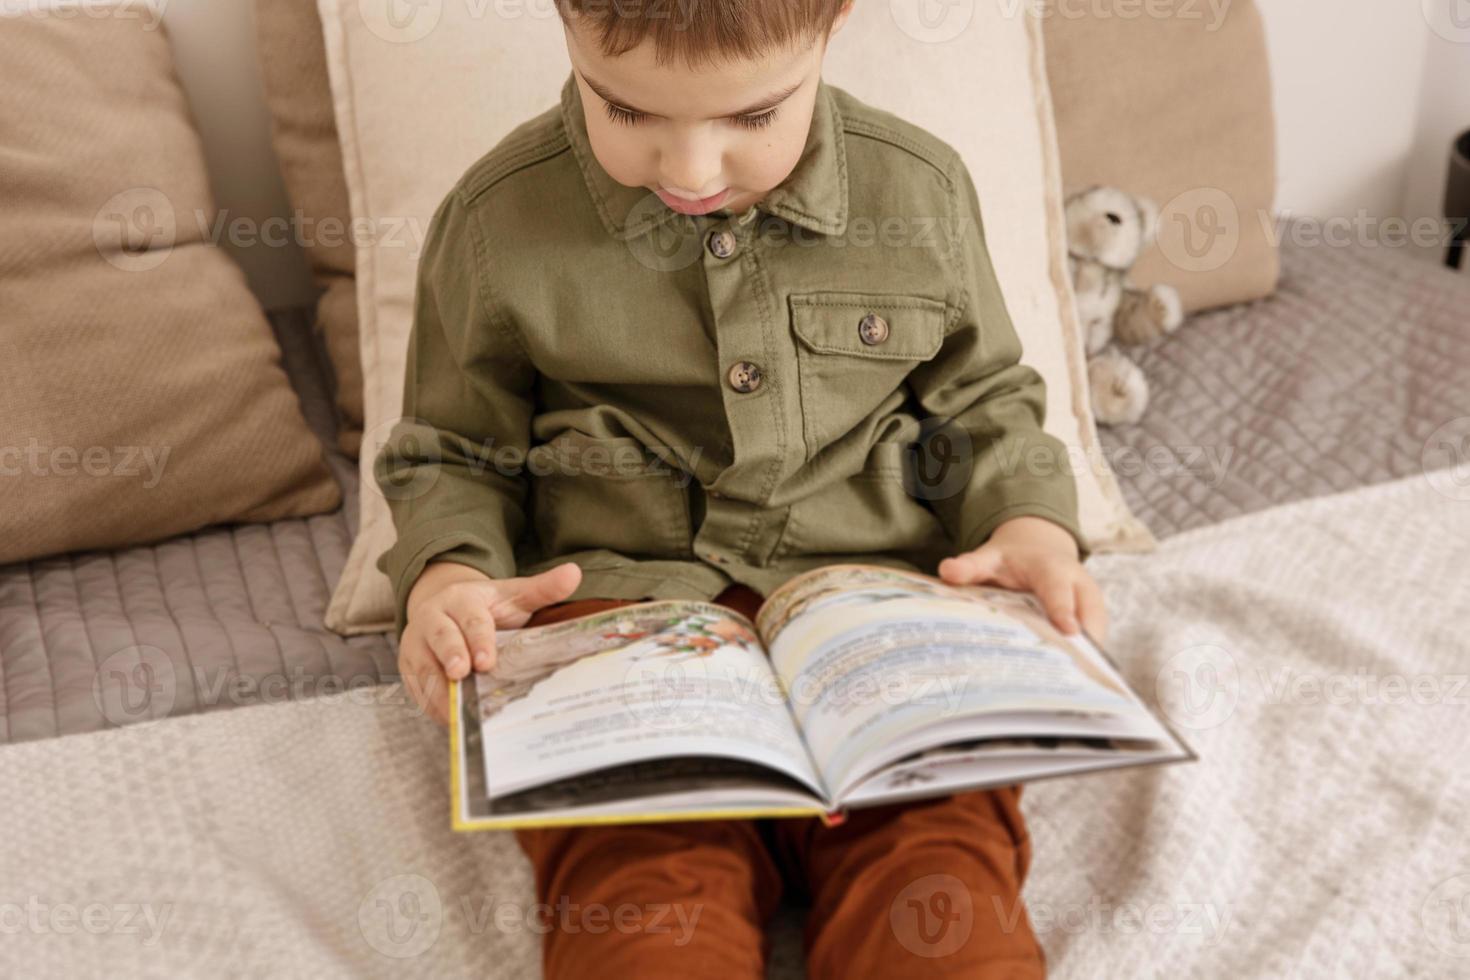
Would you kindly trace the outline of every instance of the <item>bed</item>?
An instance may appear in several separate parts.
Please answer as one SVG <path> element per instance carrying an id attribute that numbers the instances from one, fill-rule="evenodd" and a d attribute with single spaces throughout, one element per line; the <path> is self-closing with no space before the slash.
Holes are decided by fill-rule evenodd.
<path id="1" fill-rule="evenodd" d="M 1102 436 L 1131 505 L 1163 541 L 1158 553 L 1094 559 L 1114 620 L 1111 642 L 1131 680 L 1156 700 L 1203 758 L 1198 765 L 1034 785 L 1024 798 L 1037 856 L 1025 895 L 1056 976 L 1459 976 L 1470 955 L 1470 852 L 1459 824 L 1470 803 L 1470 715 L 1463 624 L 1470 620 L 1470 485 L 1455 451 L 1470 434 L 1470 281 L 1388 246 L 1300 247 L 1285 236 L 1280 289 L 1270 298 L 1202 314 L 1139 356 L 1155 390 L 1143 422 Z M 393 678 L 395 650 L 388 635 L 341 638 L 318 625 L 353 531 L 355 467 L 333 451 L 335 473 L 349 491 L 343 511 L 310 519 L 207 531 L 153 546 L 0 568 L 0 775 L 7 787 L 0 878 L 54 906 L 100 904 L 120 927 L 0 944 L 0 970 L 172 974 L 224 969 L 253 973 L 521 975 L 536 969 L 536 934 L 523 924 L 531 893 L 525 862 L 505 834 L 449 835 L 443 734 L 415 713 Z M 297 311 L 276 324 L 306 413 L 330 448 L 333 429 L 324 369 Z M 799 908 L 775 922 L 771 976 L 800 974 Z M 151 671 L 153 697 L 135 701 L 108 681 L 129 671 Z"/>

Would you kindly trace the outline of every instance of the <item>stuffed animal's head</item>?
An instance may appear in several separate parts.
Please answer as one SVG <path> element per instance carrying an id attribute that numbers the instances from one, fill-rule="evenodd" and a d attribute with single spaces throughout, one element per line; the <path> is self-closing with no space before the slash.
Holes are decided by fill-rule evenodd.
<path id="1" fill-rule="evenodd" d="M 1155 236 L 1159 209 L 1154 201 L 1111 187 L 1095 186 L 1067 198 L 1065 206 L 1069 253 L 1077 258 L 1091 260 L 1113 269 L 1127 271 Z"/>

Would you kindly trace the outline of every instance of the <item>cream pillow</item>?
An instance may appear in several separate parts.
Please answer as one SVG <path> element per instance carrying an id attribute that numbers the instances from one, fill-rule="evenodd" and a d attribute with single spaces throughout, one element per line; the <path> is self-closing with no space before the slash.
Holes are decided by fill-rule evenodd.
<path id="1" fill-rule="evenodd" d="M 406 227 L 413 245 L 385 234 L 359 246 L 357 266 L 366 425 L 360 460 L 363 485 L 360 531 L 326 616 L 328 627 L 346 633 L 390 630 L 395 602 L 389 581 L 373 564 L 394 539 L 394 526 L 373 481 L 372 460 L 399 415 L 420 240 L 437 205 L 462 173 L 516 125 L 553 105 L 570 68 L 558 20 L 521 7 L 519 17 L 480 17 L 470 4 L 420 4 L 407 19 L 388 19 L 389 0 L 318 0 L 354 220 Z M 959 23 L 896 22 L 888 4 L 859 3 L 829 51 L 825 79 L 862 99 L 927 127 L 962 152 L 976 184 L 997 275 L 1030 362 L 1048 381 L 1048 426 L 1075 454 L 1082 527 L 1093 551 L 1147 549 L 1155 543 L 1147 530 L 1128 510 L 1099 447 L 1088 397 L 1080 335 L 1066 268 L 1059 171 L 1039 23 L 1033 11 L 1010 17 L 998 5 L 980 4 Z"/>

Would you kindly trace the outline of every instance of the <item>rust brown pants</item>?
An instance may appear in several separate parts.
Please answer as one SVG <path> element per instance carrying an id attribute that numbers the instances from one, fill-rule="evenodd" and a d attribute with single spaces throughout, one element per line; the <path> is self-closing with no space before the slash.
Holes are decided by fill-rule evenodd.
<path id="1" fill-rule="evenodd" d="M 768 946 L 763 927 L 776 909 L 785 886 L 812 903 L 805 934 L 808 974 L 813 977 L 907 977 L 1028 978 L 1045 976 L 1045 960 L 1019 896 L 1030 859 L 1030 843 L 1019 808 L 1019 786 L 915 803 L 855 810 L 842 825 L 827 827 L 815 818 L 698 821 L 521 830 L 515 836 L 533 865 L 545 926 L 543 958 L 547 978 L 764 977 Z M 626 604 L 624 600 L 590 599 L 557 604 L 537 612 L 528 625 L 551 623 Z M 714 599 L 753 618 L 763 597 L 737 584 Z"/>

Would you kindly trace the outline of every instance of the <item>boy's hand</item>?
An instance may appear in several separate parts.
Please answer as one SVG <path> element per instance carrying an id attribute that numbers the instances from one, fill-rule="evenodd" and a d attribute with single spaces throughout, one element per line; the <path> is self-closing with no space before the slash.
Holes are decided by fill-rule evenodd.
<path id="1" fill-rule="evenodd" d="M 446 561 L 429 563 L 416 581 L 407 601 L 407 619 L 400 643 L 398 667 L 405 686 L 422 709 L 441 724 L 448 724 L 448 681 L 464 679 L 472 670 L 487 671 L 495 664 L 495 636 L 497 627 L 514 628 L 523 625 L 538 608 L 568 598 L 581 582 L 581 570 L 575 563 L 567 562 L 535 576 L 495 580 L 466 565 Z"/>
<path id="2" fill-rule="evenodd" d="M 980 548 L 942 561 L 937 569 L 941 579 L 952 584 L 993 584 L 1006 588 L 1031 591 L 1037 595 L 1054 625 L 1065 634 L 1076 634 L 1079 620 L 1096 642 L 1103 643 L 1108 619 L 1100 589 L 1080 562 L 1075 538 L 1061 526 L 1039 517 L 1021 516 L 1000 524 Z"/>

